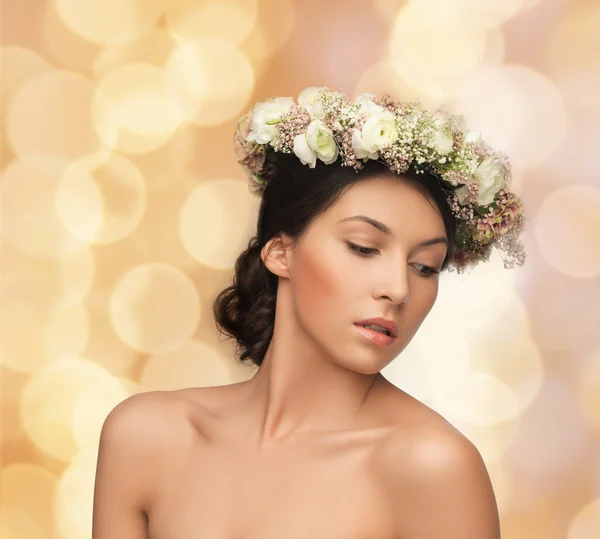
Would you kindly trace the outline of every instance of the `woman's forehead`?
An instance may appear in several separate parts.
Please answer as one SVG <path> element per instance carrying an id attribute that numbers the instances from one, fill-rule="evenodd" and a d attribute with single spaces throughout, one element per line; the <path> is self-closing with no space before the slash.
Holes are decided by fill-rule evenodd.
<path id="1" fill-rule="evenodd" d="M 335 220 L 358 214 L 375 214 L 382 218 L 397 221 L 407 218 L 418 217 L 424 218 L 439 215 L 439 211 L 426 197 L 423 193 L 406 181 L 399 181 L 385 177 L 366 180 L 355 184 L 342 195 L 330 209 L 330 217 Z"/>

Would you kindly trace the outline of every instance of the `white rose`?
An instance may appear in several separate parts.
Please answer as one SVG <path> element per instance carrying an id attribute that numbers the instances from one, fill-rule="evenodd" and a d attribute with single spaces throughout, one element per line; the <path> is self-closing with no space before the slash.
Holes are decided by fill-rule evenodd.
<path id="1" fill-rule="evenodd" d="M 367 146 L 362 137 L 361 131 L 358 129 L 354 129 L 352 140 L 352 146 L 356 156 L 358 159 L 362 159 L 369 158 L 367 159 L 377 160 L 379 156 L 377 151 L 371 148 L 367 148 Z"/>
<path id="2" fill-rule="evenodd" d="M 301 91 L 298 97 L 298 104 L 303 107 L 308 111 L 311 118 L 320 118 L 324 116 L 325 112 L 320 99 L 323 94 L 329 92 L 329 88 L 325 87 L 310 86 Z"/>
<path id="3" fill-rule="evenodd" d="M 387 109 L 375 103 L 371 100 L 375 97 L 375 94 L 369 93 L 365 93 L 358 96 L 355 100 L 355 104 L 359 106 L 358 115 L 363 115 L 369 117 L 377 113 L 383 112 Z"/>
<path id="4" fill-rule="evenodd" d="M 376 113 L 367 120 L 363 126 L 359 136 L 356 131 L 353 134 L 353 147 L 358 158 L 368 157 L 370 159 L 376 159 L 379 157 L 370 157 L 378 152 L 381 149 L 390 145 L 398 139 L 398 131 L 396 125 L 395 118 L 391 111 L 385 110 L 381 112 Z"/>
<path id="5" fill-rule="evenodd" d="M 310 168 L 315 168 L 317 158 L 316 153 L 308 144 L 305 134 L 301 134 L 294 137 L 293 144 L 293 152 L 300 160 L 304 165 L 309 165 Z"/>
<path id="6" fill-rule="evenodd" d="M 250 133 L 247 138 L 248 141 L 254 141 L 259 144 L 264 144 L 276 140 L 279 134 L 278 124 L 294 103 L 293 98 L 282 97 L 278 97 L 269 101 L 257 103 L 252 112 L 252 121 Z"/>
<path id="7" fill-rule="evenodd" d="M 477 201 L 479 205 L 486 205 L 492 202 L 496 193 L 504 186 L 506 173 L 504 166 L 498 159 L 488 157 L 478 166 L 473 175 L 479 180 L 479 189 Z"/>
<path id="8" fill-rule="evenodd" d="M 339 151 L 334 139 L 332 130 L 328 127 L 319 119 L 315 119 L 309 124 L 306 134 L 301 134 L 294 137 L 293 146 L 294 154 L 300 159 L 303 164 L 307 165 L 311 168 L 315 168 L 317 157 L 326 164 L 330 164 L 337 160 Z"/>

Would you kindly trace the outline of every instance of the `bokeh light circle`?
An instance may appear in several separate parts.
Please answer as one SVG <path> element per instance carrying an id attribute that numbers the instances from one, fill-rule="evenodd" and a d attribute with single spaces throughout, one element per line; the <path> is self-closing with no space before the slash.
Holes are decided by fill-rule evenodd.
<path id="1" fill-rule="evenodd" d="M 56 191 L 56 205 L 59 218 L 64 227 L 74 236 L 84 242 L 105 244 L 114 242 L 121 239 L 131 232 L 139 223 L 145 210 L 146 194 L 144 178 L 138 168 L 128 159 L 117 154 L 99 153 L 82 157 L 69 165 L 64 172 Z"/>
<path id="2" fill-rule="evenodd" d="M 107 74 L 98 84 L 95 90 L 91 112 L 95 128 L 101 138 L 107 146 L 129 153 L 142 153 L 152 151 L 165 144 L 179 125 L 181 121 L 170 104 L 165 93 L 163 74 L 162 68 L 146 63 L 138 63 L 119 67 Z"/>
<path id="3" fill-rule="evenodd" d="M 552 73 L 567 73 L 580 68 L 590 69 L 598 67 L 598 51 L 600 47 L 600 34 L 598 30 L 600 19 L 600 2 L 581 2 L 570 4 L 550 30 L 549 36 L 545 49 L 545 64 Z"/>
<path id="4" fill-rule="evenodd" d="M 355 95 L 369 92 L 382 94 L 387 92 L 399 99 L 408 101 L 413 100 L 420 101 L 424 106 L 433 108 L 447 101 L 447 92 L 437 77 L 426 73 L 414 66 L 410 62 L 400 60 L 401 53 L 395 52 L 395 61 L 389 60 L 380 61 L 372 65 L 361 75 L 355 88 Z"/>
<path id="5" fill-rule="evenodd" d="M 39 55 L 35 51 L 16 45 L 4 46 L 0 48 L 0 64 L 2 67 L 2 84 L 0 89 L 2 98 L 2 107 L 5 111 L 7 106 L 19 90 L 28 80 L 46 72 L 52 71 L 52 68 L 46 59 Z"/>
<path id="6" fill-rule="evenodd" d="M 36 23 L 36 34 L 39 34 L 44 52 L 55 63 L 66 69 L 88 73 L 91 64 L 101 49 L 101 45 L 81 38 L 61 17 L 54 6 L 54 0 L 44 3 L 45 5 L 40 14 L 42 20 Z"/>
<path id="7" fill-rule="evenodd" d="M 188 41 L 202 37 L 213 37 L 222 39 L 236 44 L 241 43 L 252 30 L 257 20 L 258 4 L 257 0 L 205 0 L 201 2 L 194 0 L 176 0 L 166 3 L 165 21 L 168 28 L 179 40 Z"/>
<path id="8" fill-rule="evenodd" d="M 66 157 L 75 157 L 101 149 L 101 144 L 94 130 L 89 113 L 93 89 L 91 81 L 79 74 L 63 71 L 49 71 L 30 79 L 13 98 L 6 113 L 6 132 L 8 141 L 17 155 L 26 156 L 37 154 L 55 154 Z"/>
<path id="9" fill-rule="evenodd" d="M 580 411 L 576 397 L 571 389 L 563 380 L 547 377 L 537 397 L 523 416 L 520 431 L 507 453 L 507 461 L 521 477 L 540 493 L 555 486 L 560 479 L 569 477 L 585 454 L 590 440 L 588 428 Z"/>
<path id="10" fill-rule="evenodd" d="M 429 75 L 447 76 L 459 74 L 474 67 L 484 55 L 487 35 L 484 31 L 466 28 L 461 20 L 453 22 L 446 18 L 436 18 L 430 10 L 421 7 L 419 3 L 407 3 L 400 11 L 395 21 L 389 46 L 389 53 L 392 61 L 401 71 L 405 62 Z"/>
<path id="11" fill-rule="evenodd" d="M 123 274 L 115 286 L 110 301 L 111 320 L 114 328 L 121 339 L 132 349 L 150 353 L 163 353 L 177 349 L 193 335 L 199 321 L 201 304 L 199 296 L 190 278 L 180 270 L 170 265 L 162 263 L 149 263 L 134 267 Z"/>
<path id="12" fill-rule="evenodd" d="M 0 363 L 7 366 L 16 371 L 26 373 L 33 373 L 46 366 L 65 357 L 76 356 L 84 351 L 89 334 L 89 322 L 84 304 L 80 304 L 68 309 L 50 311 L 34 306 L 28 307 L 24 304 L 3 309 L 2 331 L 3 337 L 0 343 Z"/>
<path id="13" fill-rule="evenodd" d="M 426 319 L 424 328 L 415 335 L 405 350 L 384 369 L 384 374 L 393 383 L 417 398 L 429 403 L 438 402 L 444 399 L 444 395 L 452 390 L 468 373 L 469 357 L 468 343 L 466 339 L 456 335 L 450 336 L 442 335 L 437 339 L 424 338 L 431 323 Z"/>
<path id="14" fill-rule="evenodd" d="M 466 29 L 488 30 L 501 25 L 516 14 L 522 8 L 523 0 L 505 0 L 501 2 L 490 2 L 478 0 L 454 0 L 450 2 L 443 0 L 410 0 L 410 3 L 429 15 L 429 20 L 448 22 L 461 25 Z"/>
<path id="15" fill-rule="evenodd" d="M 3 466 L 0 475 L 0 507 L 17 507 L 26 510 L 28 516 L 34 519 L 40 530 L 44 535 L 38 537 L 50 537 L 53 529 L 53 518 L 52 505 L 57 485 L 57 478 L 53 473 L 39 465 L 26 462 L 17 462 Z M 21 530 L 22 535 L 3 534 L 5 531 L 0 523 L 0 536 L 4 539 L 37 537 L 35 534 L 30 536 Z"/>
<path id="16" fill-rule="evenodd" d="M 28 379 L 21 394 L 21 411 L 24 429 L 32 441 L 46 453 L 61 461 L 69 462 L 78 451 L 73 432 L 74 411 L 80 398 L 96 385 L 110 383 L 112 377 L 101 367 L 83 358 L 65 358 L 41 369 Z"/>
<path id="17" fill-rule="evenodd" d="M 42 310 L 60 310 L 78 305 L 90 290 L 95 275 L 96 265 L 94 254 L 91 248 L 84 244 L 80 250 L 60 258 L 42 259 L 30 256 L 4 242 L 0 246 L 2 253 L 2 277 L 0 281 L 0 291 L 3 309 L 20 309 L 29 307 Z"/>
<path id="18" fill-rule="evenodd" d="M 464 377 L 452 390 L 446 397 L 444 410 L 455 420 L 481 426 L 510 421 L 518 417 L 520 407 L 514 394 L 508 386 L 490 374 L 482 372 L 473 372 Z"/>
<path id="19" fill-rule="evenodd" d="M 566 115 L 563 100 L 554 83 L 544 75 L 524 66 L 508 65 L 488 69 L 476 72 L 462 80 L 460 86 L 455 90 L 457 97 L 454 103 L 455 111 L 465 115 L 470 129 L 481 132 L 485 141 L 495 149 L 508 154 L 515 168 L 530 169 L 542 163 L 557 147 L 565 133 Z"/>
<path id="20" fill-rule="evenodd" d="M 581 345 L 596 337 L 598 333 L 598 320 L 600 320 L 600 284 L 592 280 L 574 278 L 546 264 L 542 264 L 544 260 L 541 256 L 534 275 L 544 275 L 544 277 L 530 280 L 527 291 L 529 310 L 534 313 L 535 339 L 542 344 L 545 350 L 561 351 L 559 357 L 566 361 L 573 356 L 573 350 L 578 350 Z"/>
<path id="21" fill-rule="evenodd" d="M 518 309 L 522 302 L 516 294 L 512 281 L 517 277 L 502 267 L 501 260 L 497 265 L 493 263 L 491 256 L 489 262 L 473 269 L 467 280 L 455 273 L 444 275 L 444 285 L 440 287 L 436 301 L 436 310 L 430 313 L 429 318 L 431 323 L 435 322 L 441 331 L 447 324 L 448 317 L 459 316 L 461 320 L 461 328 L 466 332 L 473 335 L 488 331 L 490 327 L 494 327 L 500 317 L 509 309 Z M 494 287 L 490 286 L 489 282 L 494 282 Z"/>
<path id="22" fill-rule="evenodd" d="M 593 185 L 600 188 L 600 176 L 598 172 L 597 150 L 600 146 L 600 129 L 598 129 L 598 120 L 600 116 L 600 100 L 596 98 L 597 90 L 600 86 L 600 64 L 595 68 L 586 68 L 572 69 L 557 79 L 557 85 L 563 97 L 568 115 L 567 120 L 566 135 L 558 148 L 548 160 L 545 167 L 545 174 L 553 183 L 570 184 L 576 179 L 577 183 Z"/>
<path id="23" fill-rule="evenodd" d="M 224 40 L 213 38 L 203 38 L 181 44 L 172 54 L 167 64 L 165 73 L 167 90 L 170 100 L 180 116 L 187 121 L 203 126 L 219 125 L 230 120 L 240 113 L 247 104 L 254 89 L 255 79 L 252 66 L 243 52 L 234 45 Z"/>
<path id="24" fill-rule="evenodd" d="M 535 220 L 535 235 L 540 249 L 546 261 L 559 271 L 574 278 L 590 279 L 600 275 L 600 190 L 588 185 L 570 185 L 553 191 L 542 203 Z"/>
<path id="25" fill-rule="evenodd" d="M 93 62 L 93 71 L 95 80 L 101 80 L 113 71 L 128 65 L 143 64 L 150 64 L 163 69 L 175 45 L 173 37 L 163 30 L 154 28 L 135 40 L 125 43 L 108 46 L 102 49 Z"/>
<path id="26" fill-rule="evenodd" d="M 25 537 L 28 539 L 47 539 L 47 535 L 41 525 L 31 513 L 24 506 L 4 505 L 0 505 L 0 537 L 3 539 L 21 539 Z"/>
<path id="27" fill-rule="evenodd" d="M 102 44 L 111 43 L 119 43 L 132 40 L 150 29 L 156 22 L 162 14 L 163 6 L 163 0 L 54 0 L 57 12 L 64 21 L 72 30 L 85 39 Z"/>
<path id="28" fill-rule="evenodd" d="M 206 265 L 223 269 L 232 267 L 237 257 L 248 241 L 249 233 L 256 219 L 258 197 L 252 198 L 244 181 L 223 179 L 204 182 L 191 192 L 181 210 L 179 221 L 179 229 L 182 243 L 192 257 Z"/>
<path id="29" fill-rule="evenodd" d="M 92 528 L 94 488 L 98 451 L 96 449 L 78 453 L 69 463 L 59 480 L 57 487 L 57 491 L 53 508 L 56 522 L 61 538 L 68 539 L 81 539 L 89 536 L 89 532 Z"/>
<path id="30" fill-rule="evenodd" d="M 59 219 L 55 205 L 55 194 L 63 172 L 66 168 L 67 161 L 51 156 L 35 156 L 14 161 L 4 170 L 0 184 L 0 193 L 3 203 L 1 217 L 3 239 L 24 253 L 41 258 L 60 258 L 74 254 L 82 249 L 84 244 L 65 229 Z"/>
<path id="31" fill-rule="evenodd" d="M 511 309 L 485 332 L 479 335 L 474 335 L 470 342 L 471 358 L 472 369 L 485 371 L 510 388 L 518 404 L 519 413 L 523 413 L 532 403 L 541 389 L 545 374 L 545 369 L 541 351 L 536 340 L 529 336 L 530 328 L 522 323 L 514 323 L 518 317 Z"/>
<path id="32" fill-rule="evenodd" d="M 90 388 L 81 397 L 76 404 L 73 416 L 73 433 L 76 444 L 82 450 L 95 451 L 99 446 L 101 430 L 106 418 L 112 409 L 118 404 L 133 394 L 123 379 L 109 377 L 102 384 L 98 384 Z"/>
<path id="33" fill-rule="evenodd" d="M 264 37 L 268 47 L 270 54 L 273 54 L 286 45 L 293 31 L 296 24 L 296 12 L 292 0 L 278 0 L 280 1 L 270 3 L 268 8 L 269 16 L 261 17 L 259 22 L 256 26 Z"/>
<path id="34" fill-rule="evenodd" d="M 198 387 L 217 386 L 232 383 L 231 377 L 225 363 L 225 359 L 218 354 L 216 350 L 201 342 L 192 340 L 188 342 L 178 349 L 168 353 L 154 355 L 145 363 L 140 379 L 140 384 L 147 390 L 174 390 L 189 387 Z"/>
<path id="35" fill-rule="evenodd" d="M 108 307 L 110 299 L 110 290 L 97 287 L 86 297 L 86 303 L 91 326 L 93 330 L 89 337 L 85 351 L 86 357 L 103 367 L 114 376 L 123 377 L 129 376 L 138 358 L 138 353 L 127 346 L 116 334 L 112 325 Z M 112 267 L 110 259 L 106 264 Z M 115 253 L 117 259 L 120 253 Z"/>

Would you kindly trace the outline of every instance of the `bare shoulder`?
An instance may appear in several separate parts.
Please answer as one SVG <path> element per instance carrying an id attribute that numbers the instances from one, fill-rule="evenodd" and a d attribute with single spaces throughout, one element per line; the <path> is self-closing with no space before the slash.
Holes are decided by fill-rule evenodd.
<path id="1" fill-rule="evenodd" d="M 408 537 L 412 539 L 439 537 L 450 539 L 500 539 L 499 519 L 496 501 L 489 475 L 482 457 L 476 446 L 456 428 L 433 410 L 427 407 L 421 412 L 427 420 L 414 422 L 408 429 L 405 425 L 392 429 L 377 450 L 377 473 L 390 502 L 398 537 Z"/>
<path id="2" fill-rule="evenodd" d="M 162 450 L 172 450 L 170 446 L 176 438 L 178 447 L 184 446 L 185 440 L 197 438 L 198 432 L 203 423 L 202 416 L 207 414 L 208 408 L 205 404 L 211 400 L 204 397 L 203 388 L 190 388 L 178 390 L 144 392 L 133 395 L 124 400 L 112 409 L 107 417 L 103 426 L 103 433 L 104 437 L 119 438 L 122 442 L 126 440 L 134 444 L 152 447 L 157 456 L 163 456 Z"/>
<path id="3" fill-rule="evenodd" d="M 96 539 L 126 536 L 135 539 L 147 537 L 147 517 L 160 485 L 160 479 L 165 474 L 169 459 L 164 459 L 165 455 L 171 454 L 175 446 L 185 446 L 186 437 L 191 440 L 191 435 L 186 431 L 182 404 L 168 392 L 148 392 L 133 395 L 116 405 L 105 418 L 100 434 L 98 457 L 94 486 L 92 537 Z"/>
<path id="4" fill-rule="evenodd" d="M 170 391 L 150 391 L 132 395 L 119 403 L 112 409 L 106 418 L 101 433 L 122 439 L 141 440 L 148 441 L 147 437 L 153 437 L 157 442 L 164 433 L 163 429 L 169 429 L 176 425 L 172 420 L 177 414 L 182 412 L 182 407 L 175 393 Z"/>
<path id="5" fill-rule="evenodd" d="M 147 471 L 154 468 L 154 463 L 167 451 L 174 438 L 174 432 L 179 431 L 177 437 L 181 443 L 181 435 L 184 430 L 185 405 L 172 392 L 164 391 L 151 391 L 132 395 L 115 406 L 107 416 L 103 424 L 100 436 L 100 450 L 105 454 L 117 454 L 122 458 L 126 458 L 131 455 L 137 457 L 138 461 Z M 145 472 L 145 478 L 151 475 Z"/>
<path id="6" fill-rule="evenodd" d="M 434 475 L 450 466 L 462 464 L 471 464 L 482 461 L 481 456 L 475 445 L 455 427 L 441 417 L 436 415 L 431 415 L 425 420 L 413 423 L 407 428 L 405 424 L 393 427 L 377 449 L 378 462 L 381 470 L 392 474 L 400 474 L 404 476 L 408 473 L 416 474 L 421 478 L 423 473 L 430 473 Z"/>

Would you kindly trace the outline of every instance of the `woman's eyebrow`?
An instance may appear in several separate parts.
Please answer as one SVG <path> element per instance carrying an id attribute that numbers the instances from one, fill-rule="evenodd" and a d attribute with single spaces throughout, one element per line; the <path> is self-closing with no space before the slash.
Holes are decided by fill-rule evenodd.
<path id="1" fill-rule="evenodd" d="M 393 232 L 388 226 L 381 222 L 373 218 L 367 216 L 361 215 L 354 215 L 356 216 L 347 217 L 342 219 L 338 221 L 338 223 L 353 220 L 365 222 L 371 225 L 380 231 L 389 236 L 393 236 Z M 442 243 L 448 246 L 448 242 L 446 237 L 438 237 L 430 239 L 421 242 L 416 245 L 416 247 L 423 247 L 439 243 Z"/>

